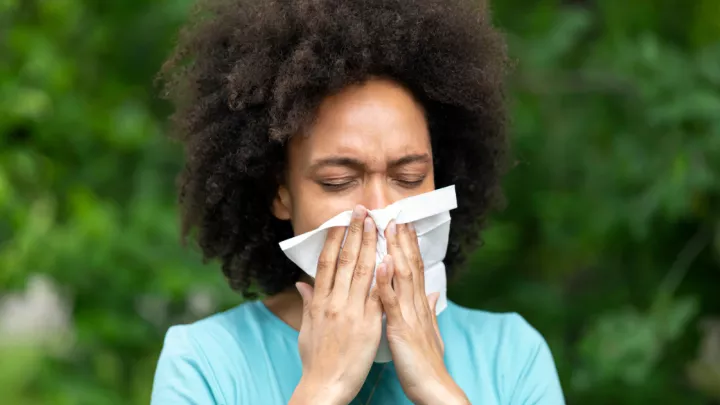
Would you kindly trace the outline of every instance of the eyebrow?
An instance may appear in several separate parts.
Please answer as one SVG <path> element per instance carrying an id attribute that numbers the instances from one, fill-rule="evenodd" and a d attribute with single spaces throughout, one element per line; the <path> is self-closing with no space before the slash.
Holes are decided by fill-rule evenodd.
<path id="1" fill-rule="evenodd" d="M 364 162 L 354 158 L 339 156 L 331 156 L 319 160 L 315 162 L 310 166 L 309 170 L 314 171 L 322 167 L 329 166 L 341 166 L 350 167 L 356 169 L 364 169 L 366 166 Z M 421 154 L 409 154 L 397 159 L 391 160 L 388 164 L 389 169 L 395 168 L 413 163 L 427 163 L 431 161 L 430 155 L 426 153 Z"/>

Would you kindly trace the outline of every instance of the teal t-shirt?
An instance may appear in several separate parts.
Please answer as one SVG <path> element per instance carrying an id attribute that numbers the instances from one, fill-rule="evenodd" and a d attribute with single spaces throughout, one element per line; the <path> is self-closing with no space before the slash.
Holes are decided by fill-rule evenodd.
<path id="1" fill-rule="evenodd" d="M 298 333 L 268 310 L 261 301 L 246 303 L 192 324 L 175 326 L 168 330 L 156 370 L 151 405 L 273 405 L 287 404 L 301 376 L 302 367 L 297 346 Z M 449 301 L 447 309 L 438 316 L 439 328 L 445 344 L 445 360 L 449 373 L 474 405 L 564 405 L 564 399 L 551 353 L 543 337 L 518 314 L 498 314 L 464 308 Z M 372 390 L 372 405 L 410 404 L 402 390 L 391 362 L 386 365 L 375 363 L 372 368 L 359 395 L 351 404 L 365 404 Z"/>

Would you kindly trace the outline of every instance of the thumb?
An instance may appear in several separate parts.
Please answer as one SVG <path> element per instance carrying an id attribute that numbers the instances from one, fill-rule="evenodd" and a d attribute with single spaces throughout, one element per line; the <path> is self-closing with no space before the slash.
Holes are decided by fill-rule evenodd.
<path id="1" fill-rule="evenodd" d="M 428 302 L 430 310 L 430 315 L 432 320 L 432 324 L 441 347 L 443 346 L 442 341 L 441 335 L 439 330 L 439 326 L 437 321 L 436 310 L 438 299 L 439 301 L 440 293 L 438 292 L 434 292 L 428 296 Z"/>
<path id="2" fill-rule="evenodd" d="M 312 286 L 307 283 L 303 282 L 297 282 L 295 285 L 298 291 L 301 296 L 303 303 L 303 317 L 308 316 L 310 311 L 310 305 L 312 301 L 314 290 Z"/>
<path id="3" fill-rule="evenodd" d="M 439 300 L 440 294 L 439 292 L 435 292 L 428 295 L 428 304 L 433 317 L 435 316 L 437 304 L 438 300 Z"/>

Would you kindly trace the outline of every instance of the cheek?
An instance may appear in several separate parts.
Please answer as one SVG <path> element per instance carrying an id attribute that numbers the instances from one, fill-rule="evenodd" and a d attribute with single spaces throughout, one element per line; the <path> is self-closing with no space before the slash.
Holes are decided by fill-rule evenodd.
<path id="1" fill-rule="evenodd" d="M 297 235 L 314 230 L 324 223 L 328 220 L 344 211 L 353 209 L 360 199 L 352 193 L 340 193 L 336 195 L 329 194 L 321 191 L 310 191 L 317 188 L 310 185 L 306 185 L 302 192 L 294 196 L 291 218 L 294 234 Z"/>

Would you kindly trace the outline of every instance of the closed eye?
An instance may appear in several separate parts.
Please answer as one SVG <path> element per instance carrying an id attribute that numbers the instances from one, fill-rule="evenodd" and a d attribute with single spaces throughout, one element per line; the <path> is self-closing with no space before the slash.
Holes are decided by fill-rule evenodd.
<path id="1" fill-rule="evenodd" d="M 353 186 L 353 184 L 356 182 L 352 180 L 347 181 L 327 182 L 317 182 L 325 191 L 332 192 L 336 192 L 345 190 Z"/>
<path id="2" fill-rule="evenodd" d="M 425 178 L 425 177 L 415 180 L 401 180 L 399 179 L 395 181 L 401 186 L 407 188 L 414 188 L 418 187 L 424 182 Z"/>

